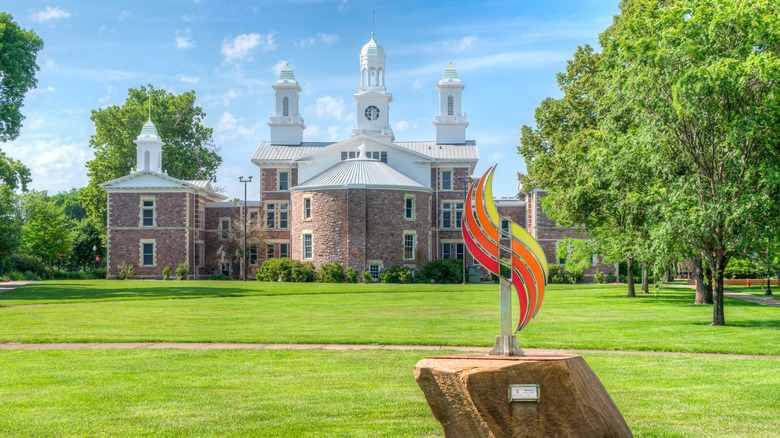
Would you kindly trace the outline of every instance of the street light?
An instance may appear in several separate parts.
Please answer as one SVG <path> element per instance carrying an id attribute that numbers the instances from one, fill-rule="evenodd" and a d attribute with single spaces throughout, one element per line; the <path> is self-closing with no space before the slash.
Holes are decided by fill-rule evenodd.
<path id="1" fill-rule="evenodd" d="M 767 268 L 767 286 L 765 292 L 765 296 L 772 296 L 771 286 L 770 267 L 771 264 L 769 251 L 770 247 L 770 242 L 771 240 L 768 233 L 767 246 L 766 254 Z M 770 227 L 766 226 L 767 232 L 769 232 L 769 228 Z"/>
<path id="2" fill-rule="evenodd" d="M 463 176 L 459 176 L 458 180 L 462 182 L 463 188 L 463 192 L 464 210 L 460 219 L 463 220 L 463 213 L 464 215 L 466 210 L 465 208 L 465 204 L 467 200 L 467 190 L 468 186 L 467 182 L 469 179 L 468 177 L 464 178 Z M 465 241 L 463 246 L 464 246 L 462 262 L 462 284 L 466 285 L 466 258 Z"/>
<path id="3" fill-rule="evenodd" d="M 243 214 L 244 220 L 244 227 L 243 250 L 243 264 L 244 282 L 248 281 L 247 280 L 247 183 L 252 182 L 252 176 L 250 176 L 245 181 L 241 175 L 239 181 L 244 184 L 245 188 L 244 205 L 244 210 Z"/>
<path id="4" fill-rule="evenodd" d="M 92 250 L 93 248 L 93 270 L 97 269 L 96 268 L 96 262 L 97 264 L 96 257 L 96 249 L 97 249 L 96 245 L 93 245 Z"/>

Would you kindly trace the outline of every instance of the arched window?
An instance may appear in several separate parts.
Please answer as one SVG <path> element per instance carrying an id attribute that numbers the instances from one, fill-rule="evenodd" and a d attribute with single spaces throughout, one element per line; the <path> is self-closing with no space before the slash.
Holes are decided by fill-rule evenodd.
<path id="1" fill-rule="evenodd" d="M 149 170 L 150 166 L 150 153 L 149 151 L 145 151 L 144 154 L 144 170 Z"/>
<path id="2" fill-rule="evenodd" d="M 454 115 L 454 99 L 452 95 L 449 95 L 447 99 L 447 103 L 448 107 L 447 114 L 450 115 Z"/>
<path id="3" fill-rule="evenodd" d="M 283 116 L 289 116 L 289 99 L 286 95 L 284 98 L 283 96 Z"/>

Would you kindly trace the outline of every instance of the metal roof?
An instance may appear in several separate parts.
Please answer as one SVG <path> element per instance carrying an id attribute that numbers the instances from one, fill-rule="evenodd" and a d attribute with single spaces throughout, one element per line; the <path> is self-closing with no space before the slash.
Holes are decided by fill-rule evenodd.
<path id="1" fill-rule="evenodd" d="M 211 186 L 210 181 L 206 180 L 185 180 L 186 182 L 191 184 L 196 187 L 201 188 L 212 190 Z"/>
<path id="2" fill-rule="evenodd" d="M 436 159 L 471 160 L 477 161 L 479 157 L 475 140 L 467 140 L 465 144 L 454 145 L 442 144 L 437 144 L 433 141 L 393 142 L 397 146 L 432 157 Z M 274 145 L 268 141 L 264 141 L 260 145 L 252 158 L 252 162 L 263 161 L 278 161 L 293 160 L 331 145 L 336 142 L 304 142 L 296 146 Z"/>
<path id="3" fill-rule="evenodd" d="M 159 137 L 158 132 L 155 125 L 154 124 L 151 120 L 149 120 L 143 125 L 141 133 L 140 132 L 139 137 Z"/>
<path id="4" fill-rule="evenodd" d="M 429 187 L 425 186 L 378 160 L 358 158 L 342 161 L 316 176 L 292 188 L 291 191 L 319 190 L 354 188 L 368 188 L 403 189 L 423 191 L 432 191 Z"/>

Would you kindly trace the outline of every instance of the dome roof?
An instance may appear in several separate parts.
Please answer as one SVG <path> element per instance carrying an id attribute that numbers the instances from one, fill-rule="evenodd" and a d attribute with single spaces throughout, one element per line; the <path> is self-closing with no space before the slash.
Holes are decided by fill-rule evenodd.
<path id="1" fill-rule="evenodd" d="M 444 72 L 442 80 L 459 80 L 456 70 L 452 64 L 451 62 L 450 62 Z"/>
<path id="2" fill-rule="evenodd" d="M 155 125 L 154 124 L 151 120 L 148 120 L 143 126 L 142 130 L 139 136 L 140 137 L 146 136 L 150 136 L 159 137 L 158 132 Z"/>
<path id="3" fill-rule="evenodd" d="M 290 64 L 286 64 L 281 70 L 277 82 L 284 82 L 288 81 L 290 82 L 294 82 L 296 81 L 292 70 L 289 65 Z"/>
<path id="4" fill-rule="evenodd" d="M 384 50 L 383 50 L 382 46 L 377 43 L 374 39 L 373 32 L 372 33 L 371 40 L 365 45 L 363 47 L 361 51 L 361 57 L 363 56 L 374 55 L 385 56 Z"/>
<path id="5" fill-rule="evenodd" d="M 343 189 L 350 188 L 383 189 L 430 191 L 430 189 L 379 160 L 360 158 L 342 161 L 310 179 L 292 188 L 291 191 L 302 191 Z"/>

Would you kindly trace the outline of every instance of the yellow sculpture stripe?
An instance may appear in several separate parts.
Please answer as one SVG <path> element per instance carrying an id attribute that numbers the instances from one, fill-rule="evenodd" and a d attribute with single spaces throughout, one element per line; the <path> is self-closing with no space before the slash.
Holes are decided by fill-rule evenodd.
<path id="1" fill-rule="evenodd" d="M 535 239 L 525 230 L 514 222 L 511 222 L 511 229 L 512 235 L 528 249 L 532 252 L 540 266 L 542 267 L 545 279 L 544 282 L 546 285 L 549 270 L 545 256 L 541 247 Z"/>
<path id="2" fill-rule="evenodd" d="M 489 171 L 489 173 L 485 187 L 485 198 L 484 196 L 486 210 L 491 221 L 496 228 L 500 228 L 501 225 L 498 212 L 495 206 L 492 193 L 492 177 L 494 172 L 497 165 L 494 165 Z"/>

